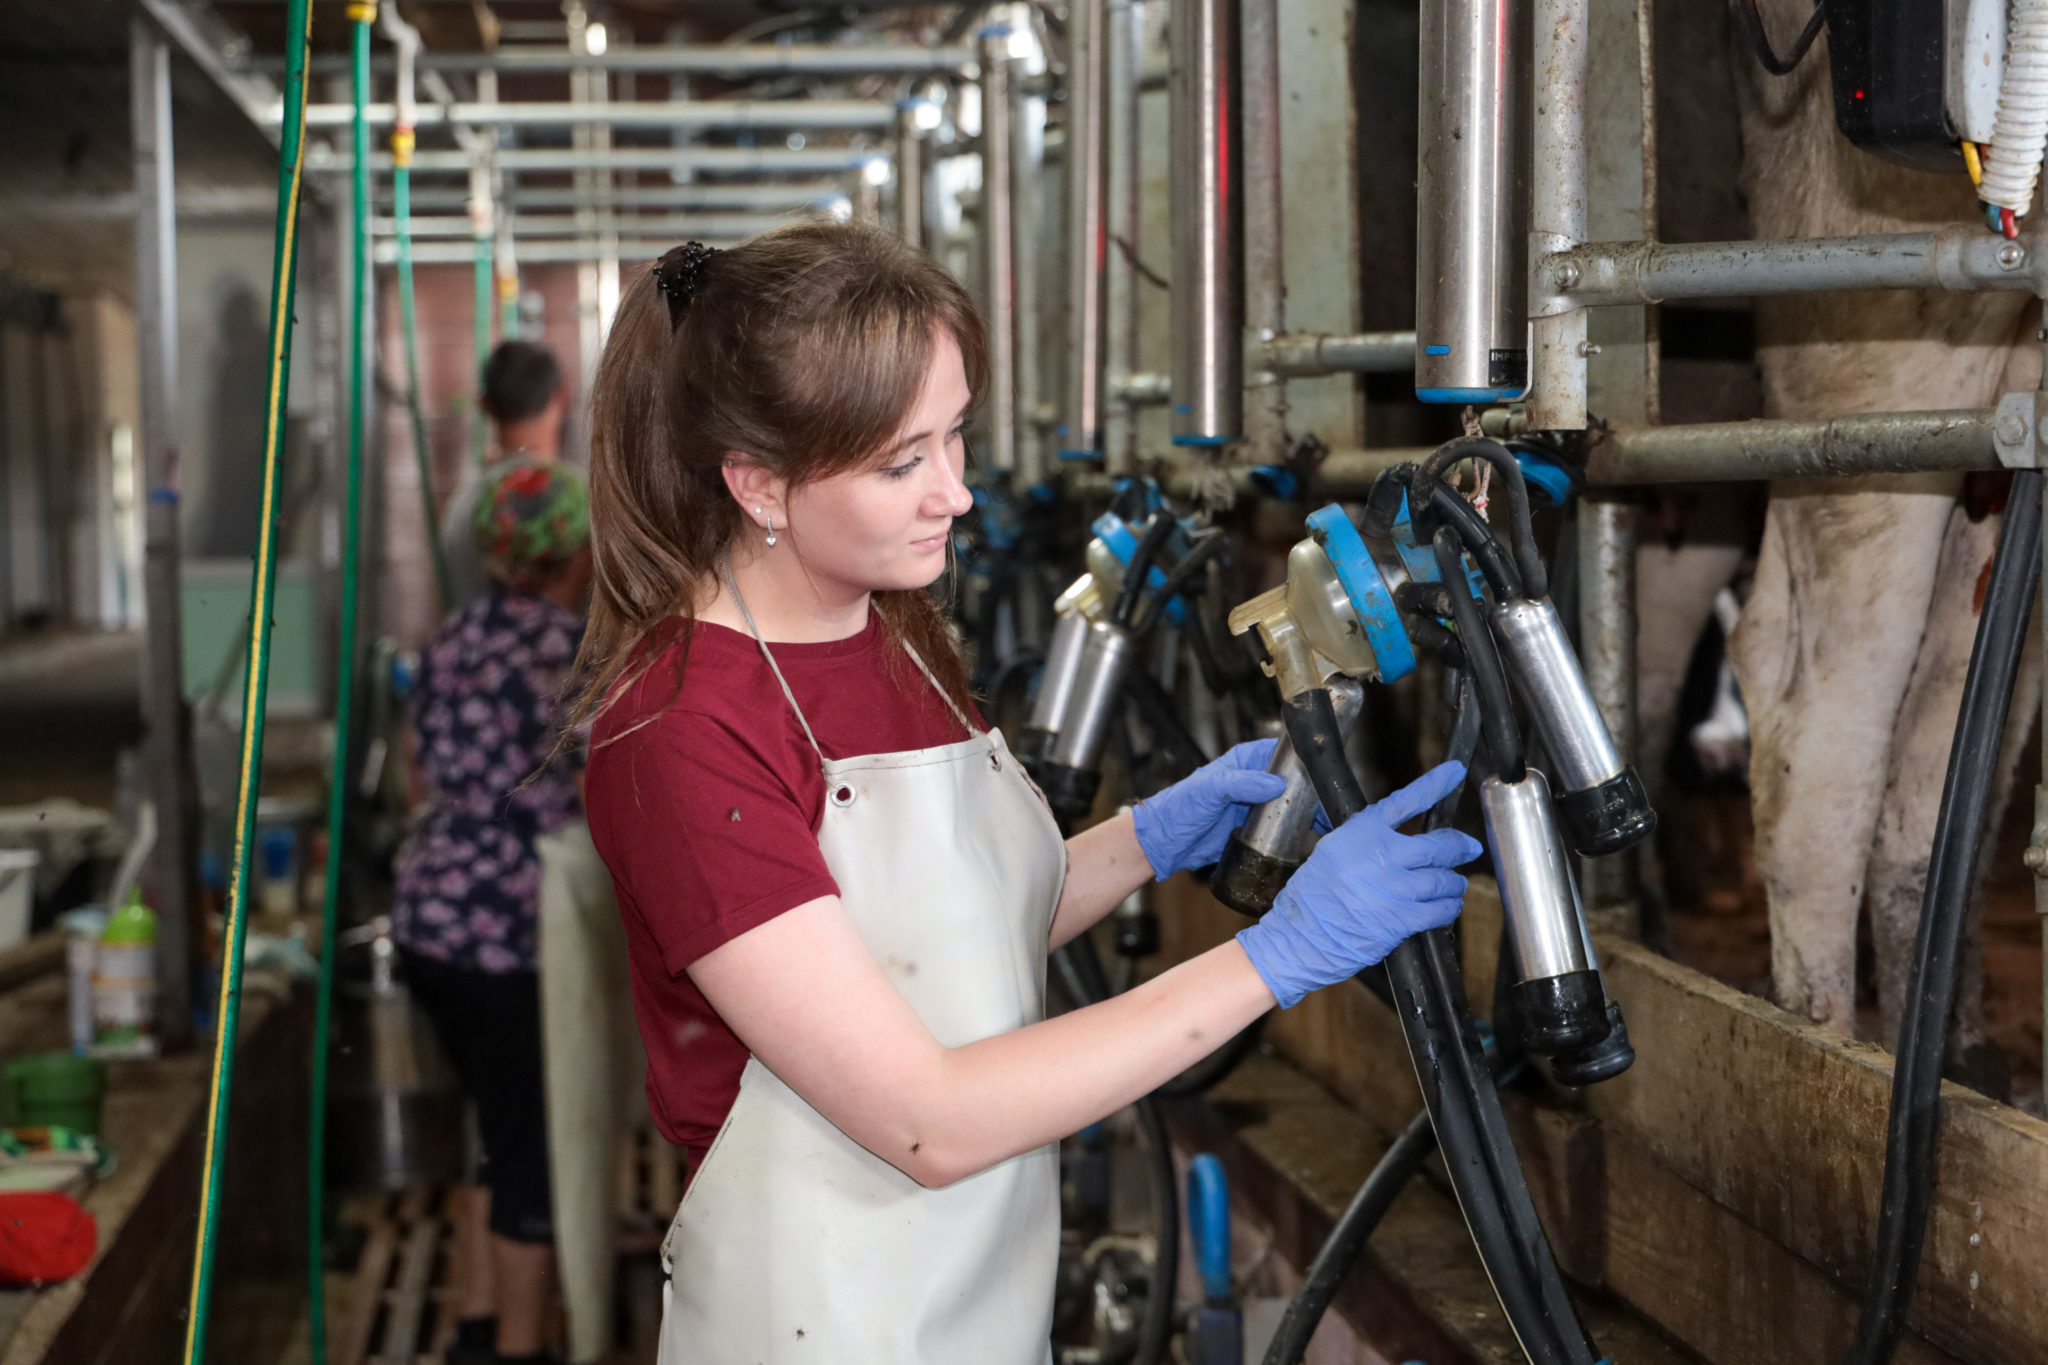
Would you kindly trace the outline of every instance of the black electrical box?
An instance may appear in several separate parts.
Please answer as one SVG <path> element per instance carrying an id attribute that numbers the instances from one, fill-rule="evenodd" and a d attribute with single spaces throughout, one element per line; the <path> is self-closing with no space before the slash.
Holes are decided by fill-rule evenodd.
<path id="1" fill-rule="evenodd" d="M 1824 0 L 1836 125 L 1855 146 L 1894 162 L 1930 171 L 1953 172 L 1964 168 L 1956 132 L 1950 120 L 1945 80 L 1948 74 L 1949 0 Z"/>

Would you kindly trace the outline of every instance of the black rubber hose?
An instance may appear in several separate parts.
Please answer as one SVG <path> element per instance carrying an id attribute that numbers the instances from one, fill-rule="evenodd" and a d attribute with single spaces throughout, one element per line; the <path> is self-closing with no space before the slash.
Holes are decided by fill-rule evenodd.
<path id="1" fill-rule="evenodd" d="M 1148 595 L 1133 615 L 1131 626 L 1133 633 L 1142 637 L 1155 626 L 1175 596 L 1182 592 L 1195 575 L 1202 572 L 1210 561 L 1227 546 L 1227 537 L 1219 532 L 1199 539 L 1174 568 L 1165 575 L 1162 585 Z"/>
<path id="2" fill-rule="evenodd" d="M 1436 1147 L 1434 1128 L 1426 1108 L 1415 1116 L 1374 1167 L 1313 1258 L 1264 1355 L 1262 1365 L 1300 1365 L 1309 1342 L 1338 1289 L 1389 1207 Z"/>
<path id="3" fill-rule="evenodd" d="M 1483 460 L 1494 468 L 1506 488 L 1510 505 L 1515 558 L 1528 596 L 1539 599 L 1548 595 L 1547 572 L 1535 539 L 1530 500 L 1523 472 L 1513 453 L 1503 443 L 1487 438 L 1469 438 L 1449 443 L 1432 454 L 1422 465 L 1423 474 L 1434 482 L 1441 482 L 1441 475 L 1453 465 L 1465 459 Z"/>
<path id="4" fill-rule="evenodd" d="M 1124 566 L 1122 581 L 1111 608 L 1109 620 L 1116 625 L 1128 625 L 1155 559 L 1176 526 L 1176 519 L 1170 511 L 1160 508 L 1149 520 L 1138 540 L 1128 564 Z"/>
<path id="5" fill-rule="evenodd" d="M 1138 708 L 1141 718 L 1167 746 L 1179 750 L 1191 769 L 1207 763 L 1210 757 L 1182 719 L 1171 697 L 1143 665 L 1135 662 L 1126 672 L 1123 688 L 1125 698 Z"/>
<path id="6" fill-rule="evenodd" d="M 1459 1006 L 1455 936 L 1447 928 L 1416 935 L 1395 948 L 1384 964 L 1415 1071 L 1465 1220 L 1506 1318 L 1531 1365 L 1593 1365 L 1597 1356 L 1569 1299 L 1527 1189 L 1475 1027 Z M 1365 795 L 1345 756 L 1328 691 L 1314 689 L 1283 701 L 1289 736 L 1333 825 L 1365 808 Z"/>
<path id="7" fill-rule="evenodd" d="M 1448 527 L 1439 527 L 1431 544 L 1447 589 L 1447 594 L 1471 681 L 1477 693 L 1489 767 L 1506 781 L 1519 781 L 1524 769 L 1523 748 L 1507 675 L 1485 619 L 1466 585 L 1456 534 Z"/>
<path id="8" fill-rule="evenodd" d="M 1263 1358 L 1263 1365 L 1298 1365 L 1337 1290 L 1392 1202 L 1436 1145 L 1434 1129 L 1426 1109 L 1417 1115 L 1382 1157 L 1316 1253 Z M 1480 718 L 1476 695 L 1468 680 L 1446 679 L 1449 690 L 1459 698 L 1446 756 L 1468 763 L 1478 743 Z M 1452 827 L 1464 788 L 1463 783 L 1430 810 L 1426 824 L 1431 831 Z M 1391 992 L 1381 971 L 1371 969 L 1361 975 L 1371 989 L 1374 981 L 1391 1005 Z"/>
<path id="9" fill-rule="evenodd" d="M 1426 506 L 1431 514 L 1418 520 L 1418 530 L 1433 530 L 1446 524 L 1457 532 L 1460 541 L 1469 552 L 1496 593 L 1506 600 L 1525 596 L 1523 576 L 1507 550 L 1478 511 L 1449 485 L 1437 480 L 1426 480 L 1418 473 L 1415 477 L 1417 485 L 1427 489 Z"/>
<path id="10" fill-rule="evenodd" d="M 1911 1296 L 1924 1241 L 1939 1138 L 1939 1093 L 1947 1030 L 1955 994 L 1959 949 L 1987 807 L 2040 569 L 2042 472 L 2029 469 L 2015 472 L 1960 704 L 1923 898 L 1913 974 L 1902 1020 L 1889 1117 L 1875 1263 L 1850 1360 L 1853 1365 L 1881 1365 L 1892 1358 Z"/>
<path id="11" fill-rule="evenodd" d="M 1158 1365 L 1167 1360 L 1175 1322 L 1180 1224 L 1178 1182 L 1164 1120 L 1157 1099 L 1147 1094 L 1132 1104 L 1151 1159 L 1146 1163 L 1157 1226 L 1156 1252 L 1134 1360 L 1139 1365 Z M 1083 933 L 1054 952 L 1052 962 L 1068 995 L 1082 1008 L 1109 998 L 1108 981 L 1092 941 Z"/>

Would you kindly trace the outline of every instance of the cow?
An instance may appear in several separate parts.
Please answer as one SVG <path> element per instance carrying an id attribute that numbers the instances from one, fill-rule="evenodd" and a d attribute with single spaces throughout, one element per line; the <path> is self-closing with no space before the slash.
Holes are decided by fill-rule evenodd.
<path id="1" fill-rule="evenodd" d="M 1999 520 L 1996 482 L 1952 473 L 1777 482 L 1772 487 L 1753 588 L 1728 646 L 1752 723 L 1750 775 L 1758 868 L 1769 898 L 1773 992 L 1779 1004 L 1844 1034 L 1855 1033 L 1856 927 L 1861 906 L 1870 906 L 1884 1040 L 1896 1040 L 1950 740 Z M 1787 419 L 1912 409 L 1990 407 L 2000 394 L 2038 383 L 2040 308 L 2021 294 L 1881 291 L 1759 299 L 1757 337 L 1765 415 Z M 1790 76 L 1769 76 L 1741 41 L 1733 55 L 1744 189 L 1756 238 L 1770 239 L 1913 231 L 1983 218 L 1966 177 L 1907 169 L 1854 148 L 1835 128 L 1824 38 Z M 1727 553 L 1661 561 L 1648 549 L 1642 559 L 1644 735 L 1669 737 L 1677 669 L 1733 560 Z M 2009 798 L 2016 756 L 2029 735 L 2040 681 L 2039 631 L 2032 631 L 2001 753 L 1989 827 Z M 1980 934 L 1971 927 L 1950 1057 L 1983 1056 Z M 1761 0 L 1765 26 L 1784 45 L 1811 15 L 1811 0 Z"/>

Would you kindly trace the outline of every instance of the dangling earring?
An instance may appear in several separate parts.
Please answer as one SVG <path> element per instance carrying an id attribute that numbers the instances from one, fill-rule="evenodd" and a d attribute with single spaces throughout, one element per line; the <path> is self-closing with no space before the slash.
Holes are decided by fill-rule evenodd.
<path id="1" fill-rule="evenodd" d="M 765 544 L 771 547 L 776 545 L 778 539 L 774 529 L 772 515 L 766 516 L 766 525 L 767 533 L 765 539 Z"/>

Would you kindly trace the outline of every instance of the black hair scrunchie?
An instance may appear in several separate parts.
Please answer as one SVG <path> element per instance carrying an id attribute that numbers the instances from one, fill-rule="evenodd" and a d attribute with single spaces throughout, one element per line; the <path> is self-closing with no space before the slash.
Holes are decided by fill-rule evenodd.
<path id="1" fill-rule="evenodd" d="M 679 325 L 685 311 L 701 285 L 706 263 L 719 252 L 696 241 L 688 241 L 670 250 L 652 267 L 658 289 L 667 301 L 672 330 Z"/>

